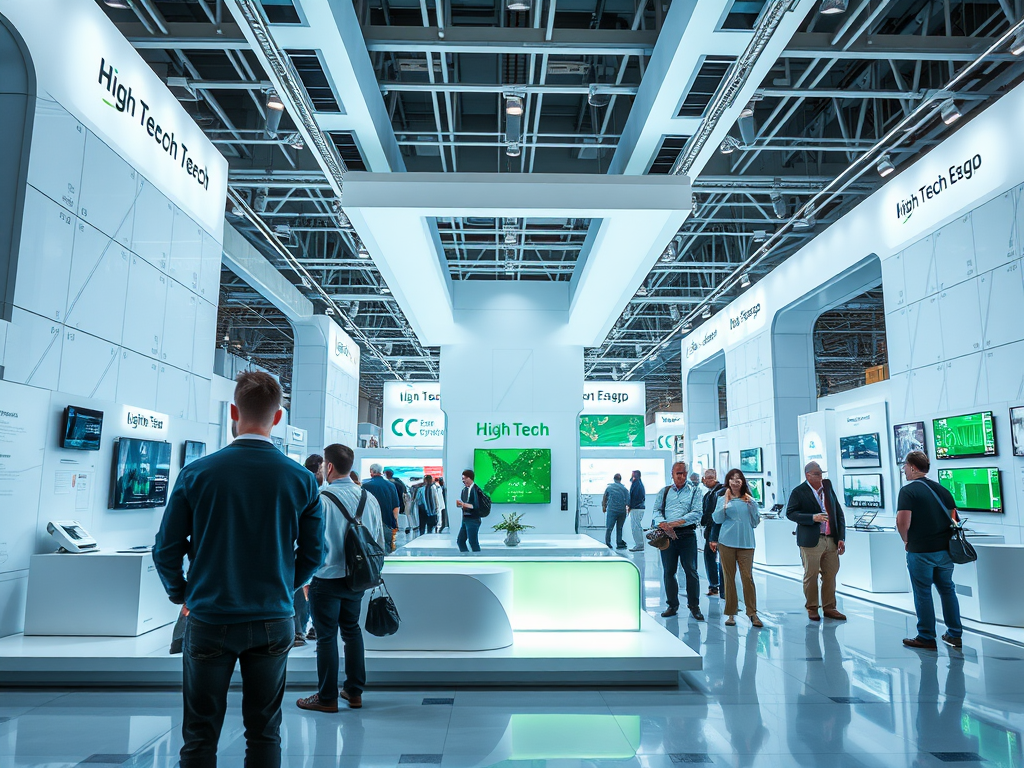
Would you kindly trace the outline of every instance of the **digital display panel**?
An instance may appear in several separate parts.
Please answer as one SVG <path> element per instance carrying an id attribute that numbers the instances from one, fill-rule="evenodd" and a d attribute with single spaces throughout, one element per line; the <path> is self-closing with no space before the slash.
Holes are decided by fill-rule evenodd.
<path id="1" fill-rule="evenodd" d="M 393 459 L 371 458 L 362 458 L 360 464 L 360 477 L 366 479 L 370 477 L 369 467 L 373 464 L 381 464 L 383 471 L 391 470 L 394 477 L 401 480 L 407 484 L 413 480 L 421 480 L 427 473 L 436 478 L 443 477 L 443 463 L 441 458 L 432 459 L 400 458 Z"/>
<path id="2" fill-rule="evenodd" d="M 873 467 L 881 467 L 881 460 L 878 433 L 863 434 L 846 436 L 840 436 L 840 445 L 841 463 L 844 468 Z"/>
<path id="3" fill-rule="evenodd" d="M 740 449 L 740 464 L 739 469 L 745 473 L 759 473 L 763 471 L 762 466 L 762 448 L 753 448 L 751 449 Z"/>
<path id="4" fill-rule="evenodd" d="M 965 510 L 999 512 L 1003 511 L 999 470 L 993 467 L 959 468 L 938 470 L 938 482 L 952 494 L 958 510 Z"/>
<path id="5" fill-rule="evenodd" d="M 623 484 L 629 489 L 632 471 L 637 470 L 641 471 L 641 480 L 649 497 L 668 484 L 665 459 L 601 458 L 580 460 L 581 493 L 588 495 L 602 495 L 616 473 L 621 475 Z"/>
<path id="6" fill-rule="evenodd" d="M 933 420 L 933 430 L 935 446 L 935 458 L 940 459 L 948 459 L 979 456 L 995 456 L 996 452 L 993 417 L 991 411 L 942 418 Z"/>
<path id="7" fill-rule="evenodd" d="M 120 437 L 115 447 L 113 458 L 113 468 L 110 497 L 110 509 L 133 509 L 159 507 L 166 504 L 169 482 L 171 443 Z"/>
<path id="8" fill-rule="evenodd" d="M 187 466 L 194 461 L 206 455 L 206 443 L 197 441 L 186 440 L 183 446 L 182 467 Z"/>
<path id="9" fill-rule="evenodd" d="M 764 478 L 747 478 L 747 482 L 751 497 L 755 500 L 760 507 L 764 507 Z"/>
<path id="10" fill-rule="evenodd" d="M 64 411 L 63 426 L 60 443 L 61 448 L 79 450 L 100 450 L 103 412 L 68 405 Z"/>
<path id="11" fill-rule="evenodd" d="M 494 504 L 512 503 L 533 504 L 551 503 L 551 449 L 525 449 L 475 449 L 474 462 L 475 482 L 491 499 Z"/>
<path id="12" fill-rule="evenodd" d="M 894 445 L 897 464 L 903 465 L 908 454 L 913 451 L 921 451 L 927 454 L 924 422 L 919 421 L 894 425 Z"/>
<path id="13" fill-rule="evenodd" d="M 645 444 L 645 432 L 644 415 L 622 415 L 618 414 L 600 415 L 591 415 L 579 416 L 580 434 L 580 446 L 585 447 L 633 447 L 642 448 Z"/>
<path id="14" fill-rule="evenodd" d="M 1019 406 L 1010 409 L 1011 434 L 1012 434 L 1013 455 L 1019 457 L 1024 456 L 1024 406 Z"/>
<path id="15" fill-rule="evenodd" d="M 860 475 L 844 475 L 843 482 L 844 499 L 847 507 L 872 508 L 881 508 L 883 505 L 882 474 L 862 474 Z"/>

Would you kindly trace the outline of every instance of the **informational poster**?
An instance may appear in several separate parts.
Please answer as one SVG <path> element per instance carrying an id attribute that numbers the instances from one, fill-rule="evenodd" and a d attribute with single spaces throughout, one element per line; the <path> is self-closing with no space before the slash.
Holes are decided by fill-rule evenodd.
<path id="1" fill-rule="evenodd" d="M 0 381 L 0 554 L 0 573 L 27 569 L 29 557 L 33 550 L 41 485 L 44 450 L 47 431 L 47 417 L 50 393 L 39 389 Z"/>
<path id="2" fill-rule="evenodd" d="M 441 409 L 440 382 L 413 383 L 401 382 L 385 382 L 383 406 L 383 434 L 384 448 L 439 448 L 444 446 L 445 415 Z"/>

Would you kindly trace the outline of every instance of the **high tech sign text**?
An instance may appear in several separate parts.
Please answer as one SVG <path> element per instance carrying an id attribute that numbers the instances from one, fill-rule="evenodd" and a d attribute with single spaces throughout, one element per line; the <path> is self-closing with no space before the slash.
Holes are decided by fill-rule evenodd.
<path id="1" fill-rule="evenodd" d="M 519 437 L 533 437 L 550 436 L 549 427 L 543 423 L 537 424 L 528 424 L 520 422 L 507 423 L 477 422 L 476 427 L 476 437 L 484 437 L 486 441 L 494 441 L 501 438 L 514 436 Z"/>
<path id="2" fill-rule="evenodd" d="M 946 191 L 950 189 L 953 185 L 971 180 L 975 176 L 982 166 L 982 157 L 979 153 L 962 163 L 949 166 L 947 171 L 939 173 L 935 181 L 924 184 L 916 191 L 896 203 L 896 216 L 901 223 L 905 223 L 910 219 L 914 212 Z"/>
<path id="3" fill-rule="evenodd" d="M 99 69 L 98 84 L 104 88 L 112 100 L 104 98 L 104 103 L 119 112 L 138 119 L 138 124 L 171 159 L 180 162 L 180 168 L 193 178 L 198 185 L 209 191 L 209 173 L 206 166 L 201 166 L 193 160 L 186 145 L 177 141 L 175 132 L 166 130 L 155 118 L 149 105 L 140 97 L 136 98 L 131 85 L 125 86 L 118 78 L 118 70 L 101 58 Z"/>

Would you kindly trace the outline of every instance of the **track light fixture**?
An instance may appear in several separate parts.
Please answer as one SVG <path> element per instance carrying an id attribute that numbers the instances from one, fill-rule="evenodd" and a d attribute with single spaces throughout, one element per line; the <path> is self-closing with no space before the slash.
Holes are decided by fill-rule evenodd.
<path id="1" fill-rule="evenodd" d="M 598 83 L 591 83 L 589 87 L 588 96 L 588 104 L 591 106 L 601 108 L 608 106 L 610 102 L 610 94 L 598 92 Z"/>
<path id="2" fill-rule="evenodd" d="M 531 10 L 532 4 L 532 0 L 506 0 L 506 7 L 508 11 L 523 12 Z"/>
<path id="3" fill-rule="evenodd" d="M 750 287 L 751 283 L 750 277 L 748 273 L 742 273 L 740 280 L 740 287 L 744 289 Z"/>
<path id="4" fill-rule="evenodd" d="M 785 201 L 782 196 L 778 191 L 773 191 L 770 196 L 773 209 L 776 217 L 780 219 L 786 218 L 787 208 Z"/>
<path id="5" fill-rule="evenodd" d="M 675 261 L 678 254 L 678 250 L 675 242 L 673 239 L 666 247 L 659 259 L 662 263 L 670 263 Z"/>
<path id="6" fill-rule="evenodd" d="M 361 240 L 357 242 L 357 257 L 361 259 L 369 259 L 370 257 L 368 250 L 363 242 Z"/>
<path id="7" fill-rule="evenodd" d="M 505 245 L 513 246 L 517 244 L 516 235 L 510 231 L 506 231 L 503 238 L 503 241 Z"/>
<path id="8" fill-rule="evenodd" d="M 505 152 L 508 157 L 519 157 L 521 153 L 521 147 L 519 143 L 512 141 L 514 142 L 509 142 L 506 146 Z"/>
<path id="9" fill-rule="evenodd" d="M 670 318 L 673 322 L 677 322 L 680 318 L 680 311 L 678 306 L 673 304 L 669 306 L 669 314 Z"/>
<path id="10" fill-rule="evenodd" d="M 266 211 L 268 199 L 269 189 L 264 187 L 257 190 L 253 203 L 253 210 L 258 213 L 263 213 Z"/>
<path id="11" fill-rule="evenodd" d="M 749 118 L 754 116 L 754 101 L 752 100 L 747 102 L 747 103 L 741 111 L 739 115 L 740 118 Z"/>
<path id="12" fill-rule="evenodd" d="M 326 307 L 324 311 L 325 315 L 329 316 L 333 316 L 336 314 L 334 309 L 332 307 L 328 306 L 329 307 Z"/>
<path id="13" fill-rule="evenodd" d="M 132 5 L 130 0 L 103 0 L 104 4 L 108 7 L 116 9 L 131 9 Z"/>
<path id="14" fill-rule="evenodd" d="M 288 142 L 291 147 L 297 151 L 304 149 L 305 145 L 302 137 L 300 133 L 295 133 L 289 138 Z"/>
<path id="15" fill-rule="evenodd" d="M 266 107 L 272 110 L 279 111 L 279 112 L 284 110 L 284 105 L 275 89 L 269 89 L 267 92 Z"/>
<path id="16" fill-rule="evenodd" d="M 708 320 L 712 315 L 712 311 L 710 305 L 706 305 L 703 309 L 701 315 L 702 319 Z"/>
<path id="17" fill-rule="evenodd" d="M 273 88 L 267 91 L 265 129 L 267 136 L 271 138 L 276 138 L 283 114 L 284 106 L 278 94 Z"/>
<path id="18" fill-rule="evenodd" d="M 948 98 L 940 104 L 940 114 L 941 118 L 946 125 L 950 125 L 962 117 L 962 115 L 953 98 Z"/>
<path id="19" fill-rule="evenodd" d="M 524 105 L 523 98 L 517 94 L 507 93 L 505 96 L 505 111 L 506 115 L 522 116 L 524 109 Z"/>
<path id="20" fill-rule="evenodd" d="M 809 204 L 806 208 L 804 216 L 793 221 L 793 226 L 794 230 L 805 230 L 813 228 L 816 223 L 816 213 L 813 205 Z"/>
<path id="21" fill-rule="evenodd" d="M 641 344 L 637 343 L 635 345 L 635 353 L 637 358 L 642 357 L 642 348 Z"/>
<path id="22" fill-rule="evenodd" d="M 895 171 L 895 167 L 888 154 L 884 154 L 879 160 L 876 166 L 877 171 L 883 178 L 889 175 Z"/>
<path id="23" fill-rule="evenodd" d="M 760 244 L 766 242 L 768 238 L 768 232 L 765 230 L 754 230 L 752 238 L 752 242 L 755 244 Z"/>
<path id="24" fill-rule="evenodd" d="M 691 330 L 692 328 L 692 324 L 690 321 L 686 321 L 682 326 L 682 330 L 683 332 L 687 332 Z"/>
<path id="25" fill-rule="evenodd" d="M 833 15 L 845 13 L 848 6 L 847 0 L 823 0 L 819 7 L 819 12 L 824 15 Z"/>
<path id="26" fill-rule="evenodd" d="M 1016 56 L 1021 56 L 1024 52 L 1024 31 L 1022 31 L 1017 33 L 1009 49 L 1011 53 Z"/>
<path id="27" fill-rule="evenodd" d="M 736 139 L 729 135 L 727 135 L 722 142 L 720 146 L 720 152 L 727 155 L 733 153 L 736 149 L 740 148 L 740 144 Z"/>
<path id="28" fill-rule="evenodd" d="M 379 289 L 382 294 L 389 295 L 392 293 L 390 287 L 382 283 Z"/>

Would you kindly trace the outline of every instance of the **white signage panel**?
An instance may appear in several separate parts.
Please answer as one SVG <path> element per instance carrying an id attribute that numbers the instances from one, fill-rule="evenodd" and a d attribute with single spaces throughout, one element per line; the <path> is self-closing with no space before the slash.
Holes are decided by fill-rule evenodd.
<path id="1" fill-rule="evenodd" d="M 829 472 L 828 430 L 827 427 L 826 414 L 822 412 L 816 412 L 798 416 L 798 427 L 800 443 L 801 470 L 811 461 L 817 462 L 826 477 Z"/>
<path id="2" fill-rule="evenodd" d="M 414 447 L 431 448 L 444 447 L 445 415 L 441 409 L 439 382 L 414 383 L 404 382 L 384 382 L 383 442 L 385 447 Z"/>
<path id="3" fill-rule="evenodd" d="M 682 412 L 656 412 L 654 415 L 654 424 L 656 435 L 681 435 L 685 432 L 684 427 L 685 417 Z"/>
<path id="4" fill-rule="evenodd" d="M 619 474 L 624 485 L 629 489 L 632 471 L 639 470 L 648 498 L 647 509 L 651 509 L 650 500 L 656 493 L 668 483 L 667 460 L 659 458 L 585 458 L 580 460 L 581 493 L 587 495 L 601 495 L 613 480 L 615 474 Z"/>
<path id="5" fill-rule="evenodd" d="M 149 439 L 166 440 L 169 433 L 169 417 L 165 414 L 125 404 L 122 408 L 122 418 L 117 434 L 129 437 L 135 437 L 143 439 Z"/>
<path id="6" fill-rule="evenodd" d="M 644 415 L 646 411 L 646 391 L 644 382 L 584 382 L 583 397 L 583 414 L 607 414 Z"/>
<path id="7" fill-rule="evenodd" d="M 198 221 L 216 240 L 222 241 L 228 163 L 158 77 L 96 3 L 77 0 L 0 0 L 0 13 L 7 17 L 24 39 L 31 54 L 40 92 L 47 93 L 108 143 L 122 157 Z"/>
<path id="8" fill-rule="evenodd" d="M 0 381 L 0 573 L 27 569 L 30 555 L 34 550 L 34 541 L 42 477 L 43 456 L 47 433 L 47 415 L 50 393 L 44 390 Z"/>
<path id="9" fill-rule="evenodd" d="M 329 326 L 328 353 L 328 360 L 334 365 L 357 380 L 359 376 L 360 349 L 353 339 L 335 322 L 331 322 Z"/>

